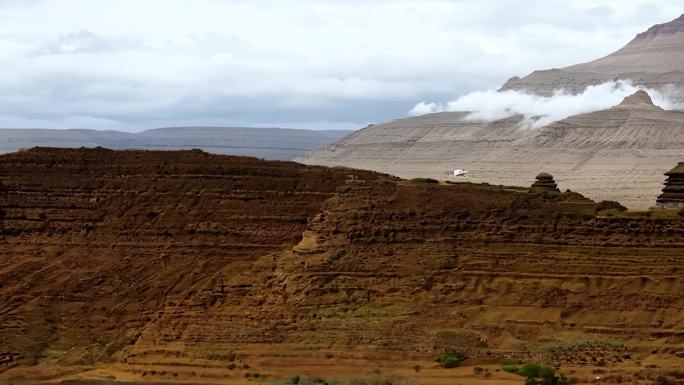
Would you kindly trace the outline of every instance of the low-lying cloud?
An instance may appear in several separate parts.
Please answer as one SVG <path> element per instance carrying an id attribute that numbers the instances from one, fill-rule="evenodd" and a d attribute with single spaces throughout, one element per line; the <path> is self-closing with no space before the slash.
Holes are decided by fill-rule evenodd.
<path id="1" fill-rule="evenodd" d="M 432 103 L 420 102 L 408 113 L 413 116 L 423 115 L 429 113 L 451 111 L 468 111 L 472 113 L 466 119 L 493 121 L 517 115 L 522 115 L 530 121 L 532 127 L 540 127 L 573 115 L 592 112 L 612 107 L 621 103 L 624 98 L 640 90 L 648 92 L 656 105 L 664 109 L 671 109 L 680 107 L 672 99 L 675 89 L 667 87 L 657 90 L 636 86 L 628 81 L 618 81 L 605 83 L 589 87 L 583 92 L 579 94 L 574 94 L 561 90 L 557 91 L 551 96 L 543 96 L 512 90 L 498 92 L 494 90 L 478 91 L 464 95 L 453 101 L 445 103 Z"/>

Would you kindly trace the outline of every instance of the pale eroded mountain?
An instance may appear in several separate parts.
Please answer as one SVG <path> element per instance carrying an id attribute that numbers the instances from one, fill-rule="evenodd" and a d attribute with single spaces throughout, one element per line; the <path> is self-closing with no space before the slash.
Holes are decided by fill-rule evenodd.
<path id="1" fill-rule="evenodd" d="M 448 112 L 401 119 L 365 128 L 333 144 L 297 159 L 306 164 L 339 165 L 380 171 L 408 178 L 419 177 L 450 178 L 449 173 L 456 168 L 468 169 L 472 174 L 465 180 L 510 185 L 530 185 L 537 174 L 543 171 L 553 174 L 562 189 L 569 189 L 580 192 L 594 199 L 614 199 L 634 208 L 652 207 L 664 181 L 663 173 L 678 163 L 684 154 L 684 111 L 663 110 L 652 103 L 647 93 L 640 91 L 617 106 L 609 109 L 570 117 L 539 129 L 530 129 L 522 117 L 514 117 L 493 122 L 468 120 L 466 112 Z"/>
<path id="2" fill-rule="evenodd" d="M 634 84 L 656 89 L 660 89 L 667 86 L 673 86 L 684 90 L 684 14 L 678 18 L 670 22 L 653 26 L 645 32 L 639 34 L 623 48 L 603 58 L 588 63 L 584 63 L 563 68 L 536 71 L 523 78 L 513 77 L 503 86 L 501 90 L 520 90 L 544 95 L 548 95 L 559 89 L 564 89 L 575 93 L 580 92 L 588 86 L 615 80 L 631 80 Z M 678 95 L 679 101 L 684 101 L 684 96 Z"/>

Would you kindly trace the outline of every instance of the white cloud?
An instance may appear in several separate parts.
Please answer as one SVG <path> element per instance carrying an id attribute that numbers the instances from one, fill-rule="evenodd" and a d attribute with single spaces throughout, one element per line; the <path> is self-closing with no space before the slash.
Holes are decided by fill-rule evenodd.
<path id="1" fill-rule="evenodd" d="M 467 0 L 300 0 L 296 1 L 256 0 L 252 1 L 184 0 L 5 0 L 0 5 L 0 126 L 33 126 L 38 121 L 56 128 L 83 122 L 93 128 L 141 129 L 168 122 L 210 121 L 215 125 L 257 122 L 349 122 L 361 124 L 398 117 L 418 100 L 439 100 L 476 90 L 496 87 L 512 75 L 524 75 L 535 69 L 568 65 L 602 56 L 624 45 L 631 37 L 654 23 L 671 20 L 680 14 L 681 3 L 670 0 L 579 0 L 483 1 Z"/>
<path id="2" fill-rule="evenodd" d="M 665 109 L 679 108 L 665 91 L 656 90 L 635 86 L 626 80 L 617 82 L 609 82 L 589 87 L 583 92 L 579 94 L 574 94 L 559 90 L 549 97 L 536 95 L 512 90 L 501 92 L 493 90 L 472 92 L 446 104 L 421 102 L 410 111 L 410 115 L 423 115 L 429 113 L 448 111 L 465 111 L 470 112 L 466 119 L 493 121 L 516 115 L 523 115 L 529 121 L 533 121 L 532 127 L 540 127 L 573 115 L 596 111 L 616 106 L 626 97 L 633 94 L 639 90 L 644 90 L 652 97 L 654 104 Z"/>

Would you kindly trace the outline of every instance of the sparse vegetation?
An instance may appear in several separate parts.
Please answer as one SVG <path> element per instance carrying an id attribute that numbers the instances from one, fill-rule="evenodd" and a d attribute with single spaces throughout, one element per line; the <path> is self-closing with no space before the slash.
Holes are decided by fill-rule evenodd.
<path id="1" fill-rule="evenodd" d="M 504 364 L 502 368 L 505 372 L 517 374 L 519 369 L 519 366 L 514 364 Z"/>
<path id="2" fill-rule="evenodd" d="M 233 352 L 228 352 L 230 353 L 222 354 L 213 353 L 215 354 L 209 354 L 207 357 L 208 360 L 217 361 L 226 361 L 230 362 L 234 361 L 237 357 L 235 353 Z"/>
<path id="3" fill-rule="evenodd" d="M 466 360 L 467 356 L 462 352 L 454 350 L 447 350 L 438 357 L 437 362 L 444 368 L 454 368 L 459 366 L 462 362 Z"/>
<path id="4" fill-rule="evenodd" d="M 581 340 L 560 341 L 549 343 L 540 347 L 539 350 L 543 353 L 548 353 L 558 355 L 575 354 L 583 351 L 592 350 L 609 350 L 619 352 L 626 352 L 628 348 L 623 342 L 607 340 L 589 340 L 579 339 Z"/>
<path id="5" fill-rule="evenodd" d="M 614 210 L 622 212 L 627 211 L 627 208 L 620 203 L 616 201 L 605 200 L 600 202 L 599 202 L 597 206 L 597 211 L 612 210 Z"/>
<path id="6" fill-rule="evenodd" d="M 441 338 L 454 338 L 458 336 L 458 332 L 456 330 L 450 329 L 441 329 L 436 332 L 436 335 Z"/>
<path id="7" fill-rule="evenodd" d="M 526 378 L 525 385 L 571 385 L 577 382 L 576 381 L 565 377 L 564 375 L 556 375 L 555 369 L 543 364 L 531 363 L 520 366 L 509 364 L 503 366 L 503 370 L 510 373 L 514 373 Z"/>
<path id="8" fill-rule="evenodd" d="M 662 375 L 658 375 L 660 376 L 657 376 L 653 383 L 653 385 L 675 385 L 679 383 L 675 380 L 667 376 Z"/>
<path id="9" fill-rule="evenodd" d="M 376 375 L 370 378 L 364 379 L 328 379 L 313 377 L 307 377 L 296 375 L 280 381 L 266 383 L 269 385 L 414 385 L 414 382 L 409 380 L 386 377 Z"/>
<path id="10" fill-rule="evenodd" d="M 438 184 L 439 182 L 440 181 L 430 178 L 415 178 L 411 181 L 423 183 Z"/>

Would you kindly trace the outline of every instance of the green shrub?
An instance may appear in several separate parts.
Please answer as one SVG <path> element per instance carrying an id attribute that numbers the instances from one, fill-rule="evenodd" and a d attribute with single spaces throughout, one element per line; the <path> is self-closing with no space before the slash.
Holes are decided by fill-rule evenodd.
<path id="1" fill-rule="evenodd" d="M 522 376 L 536 378 L 544 378 L 555 375 L 554 369 L 548 366 L 540 364 L 526 364 L 519 368 L 518 373 Z"/>
<path id="2" fill-rule="evenodd" d="M 458 351 L 452 350 L 447 350 L 438 357 L 437 362 L 440 363 L 443 368 L 454 368 L 460 365 L 468 357 L 463 353 Z"/>
<path id="3" fill-rule="evenodd" d="M 502 368 L 505 372 L 517 374 L 519 370 L 519 368 L 517 365 L 511 364 L 504 364 Z"/>
<path id="4" fill-rule="evenodd" d="M 570 385 L 575 383 L 576 381 L 569 379 L 564 376 L 557 376 L 554 369 L 546 365 L 533 363 L 524 365 L 521 367 L 510 365 L 504 365 L 504 370 L 508 372 L 515 373 L 526 378 L 525 383 L 527 385 Z"/>

